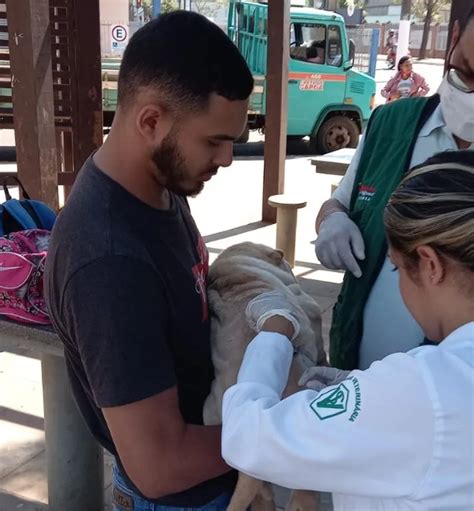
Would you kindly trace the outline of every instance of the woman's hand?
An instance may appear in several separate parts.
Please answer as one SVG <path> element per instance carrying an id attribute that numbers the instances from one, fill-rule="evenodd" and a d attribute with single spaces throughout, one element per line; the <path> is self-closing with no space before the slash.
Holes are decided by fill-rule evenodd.
<path id="1" fill-rule="evenodd" d="M 331 367 L 321 366 L 315 366 L 306 369 L 298 382 L 298 385 L 303 386 L 309 389 L 320 391 L 327 386 L 336 385 L 345 380 L 348 376 L 350 372 Z"/>

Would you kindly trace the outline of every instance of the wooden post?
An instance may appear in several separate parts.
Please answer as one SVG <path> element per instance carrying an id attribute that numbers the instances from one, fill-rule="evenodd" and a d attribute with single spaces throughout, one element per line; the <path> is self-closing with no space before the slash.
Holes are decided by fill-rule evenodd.
<path id="1" fill-rule="evenodd" d="M 75 50 L 75 69 L 74 73 L 76 98 L 75 103 L 75 115 L 73 115 L 73 145 L 74 173 L 78 172 L 89 155 L 101 145 L 103 138 L 102 93 L 101 60 L 99 0 L 74 0 L 75 41 L 73 46 Z"/>
<path id="2" fill-rule="evenodd" d="M 277 214 L 276 248 L 282 251 L 286 260 L 293 269 L 295 262 L 296 232 L 297 228 L 297 215 L 298 209 L 305 207 L 307 203 L 304 200 L 291 198 L 284 195 L 277 195 L 269 198 L 268 202 L 271 207 L 276 208 Z"/>
<path id="3" fill-rule="evenodd" d="M 51 42 L 48 0 L 6 0 L 7 9 L 10 59 L 12 83 L 13 106 L 18 175 L 30 195 L 47 203 L 56 210 L 58 206 L 57 178 L 58 166 L 55 131 L 51 55 Z"/>
<path id="4" fill-rule="evenodd" d="M 268 39 L 267 62 L 266 91 L 265 149 L 264 154 L 264 174 L 262 208 L 262 220 L 272 222 L 276 222 L 276 210 L 267 203 L 270 196 L 283 193 L 284 183 L 284 171 L 286 156 L 286 144 L 288 111 L 288 70 L 289 48 L 289 0 L 282 0 L 278 2 L 268 2 Z"/>

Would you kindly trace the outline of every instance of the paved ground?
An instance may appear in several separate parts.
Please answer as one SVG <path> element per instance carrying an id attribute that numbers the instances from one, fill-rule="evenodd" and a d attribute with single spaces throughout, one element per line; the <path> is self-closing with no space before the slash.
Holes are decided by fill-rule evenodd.
<path id="1" fill-rule="evenodd" d="M 47 487 L 45 473 L 44 428 L 40 361 L 22 353 L 0 353 L 0 511 L 47 511 Z M 212 257 L 227 247 L 239 241 L 248 240 L 274 245 L 275 237 L 275 226 L 264 226 L 260 220 L 263 167 L 262 144 L 258 136 L 254 135 L 253 143 L 236 149 L 237 159 L 229 169 L 223 169 L 207 186 L 203 193 L 191 201 L 192 210 L 206 240 Z M 342 273 L 328 271 L 320 266 L 314 255 L 314 246 L 310 243 L 314 238 L 314 218 L 322 202 L 329 196 L 331 185 L 338 180 L 332 176 L 316 175 L 309 162 L 307 145 L 303 144 L 290 146 L 286 167 L 285 189 L 287 193 L 304 198 L 308 203 L 306 209 L 300 210 L 298 224 L 295 274 L 301 277 L 303 285 L 318 301 L 323 312 L 323 327 L 326 338 L 331 319 L 331 309 L 337 294 L 342 277 Z M 439 62 L 427 62 L 419 64 L 415 62 L 415 70 L 425 75 L 435 92 L 443 75 Z M 106 503 L 110 498 L 110 457 L 106 457 L 106 476 L 105 493 Z M 377 74 L 378 91 L 394 72 L 380 70 Z M 14 144 L 11 132 L 1 131 L 0 136 L 0 146 Z M 277 494 L 278 505 L 283 506 L 288 492 L 278 489 Z M 326 495 L 323 510 L 331 509 Z"/>

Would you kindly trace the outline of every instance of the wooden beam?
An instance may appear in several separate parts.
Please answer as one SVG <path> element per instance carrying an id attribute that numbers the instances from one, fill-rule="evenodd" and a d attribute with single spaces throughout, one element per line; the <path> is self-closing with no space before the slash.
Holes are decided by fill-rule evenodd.
<path id="1" fill-rule="evenodd" d="M 102 93 L 100 32 L 100 19 L 99 0 L 73 0 L 74 16 L 74 36 L 75 86 L 76 97 L 75 102 L 76 113 L 73 117 L 73 129 L 72 133 L 73 145 L 74 173 L 77 173 L 89 155 L 101 145 L 103 140 Z"/>
<path id="2" fill-rule="evenodd" d="M 289 49 L 289 0 L 282 0 L 278 2 L 268 2 L 268 38 L 267 61 L 266 90 L 265 148 L 264 155 L 264 175 L 262 205 L 262 220 L 272 222 L 276 222 L 276 210 L 268 204 L 268 197 L 282 193 L 284 188 L 284 177 L 286 153 L 286 146 L 288 111 L 288 71 Z"/>
<path id="3" fill-rule="evenodd" d="M 18 174 L 26 189 L 32 197 L 43 201 L 56 209 L 58 205 L 57 180 L 58 164 L 56 146 L 51 56 L 51 43 L 49 15 L 49 0 L 6 0 L 7 11 L 11 73 L 13 77 L 12 84 L 14 123 L 17 154 L 17 162 Z"/>

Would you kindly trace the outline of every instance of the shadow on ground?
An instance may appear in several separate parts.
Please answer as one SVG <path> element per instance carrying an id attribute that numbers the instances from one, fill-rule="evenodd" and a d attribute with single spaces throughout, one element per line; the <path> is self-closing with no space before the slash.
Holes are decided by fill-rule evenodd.
<path id="1" fill-rule="evenodd" d="M 42 503 L 22 498 L 4 491 L 0 491 L 0 511 L 14 511 L 18 510 L 25 511 L 48 511 L 48 506 Z"/>

